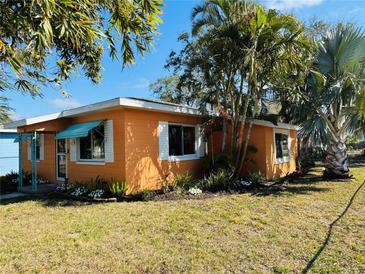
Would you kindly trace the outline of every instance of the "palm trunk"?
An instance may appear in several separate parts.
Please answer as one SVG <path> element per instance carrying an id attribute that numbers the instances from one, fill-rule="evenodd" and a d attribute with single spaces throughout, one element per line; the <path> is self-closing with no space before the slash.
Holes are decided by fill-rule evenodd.
<path id="1" fill-rule="evenodd" d="M 331 178 L 350 178 L 350 173 L 348 165 L 347 147 L 344 141 L 341 141 L 341 138 L 338 138 L 338 141 L 331 141 L 331 142 L 327 150 L 327 155 L 324 161 L 325 170 L 324 173 L 324 177 Z"/>
<path id="2" fill-rule="evenodd" d="M 223 120 L 222 124 L 223 122 L 222 128 L 223 134 L 221 146 L 221 153 L 224 153 L 226 149 L 226 145 L 227 133 L 227 120 L 224 116 L 223 118 Z"/>

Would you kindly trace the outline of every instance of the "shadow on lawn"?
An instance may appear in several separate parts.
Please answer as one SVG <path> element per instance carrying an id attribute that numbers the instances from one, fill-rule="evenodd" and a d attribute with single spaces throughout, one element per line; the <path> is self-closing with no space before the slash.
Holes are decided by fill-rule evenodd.
<path id="1" fill-rule="evenodd" d="M 62 206 L 60 207 L 75 206 L 85 206 L 93 204 L 94 203 L 81 201 L 66 199 L 64 198 L 52 193 L 47 193 L 49 194 L 42 194 L 30 195 L 22 197 L 1 201 L 0 206 L 2 205 L 6 205 L 10 204 L 19 203 L 27 201 L 34 201 L 39 202 L 43 205 L 41 206 L 50 207 L 57 207 Z"/>
<path id="2" fill-rule="evenodd" d="M 290 184 L 280 185 L 276 185 L 268 187 L 262 188 L 254 189 L 250 191 L 252 195 L 257 196 L 281 195 L 285 195 L 289 194 L 296 195 L 301 194 L 301 195 L 305 194 L 309 194 L 313 192 L 324 192 L 329 190 L 328 188 L 320 187 L 318 187 L 314 185 L 302 185 L 298 186 L 292 183 L 288 183 Z"/>
<path id="3" fill-rule="evenodd" d="M 340 221 L 347 212 L 353 203 L 354 200 L 356 196 L 361 189 L 365 184 L 365 180 L 357 189 L 353 194 L 350 199 L 347 205 L 343 211 L 329 226 L 326 237 L 324 241 L 316 253 L 311 259 L 303 270 L 302 273 L 307 273 L 313 266 L 313 265 L 328 244 L 332 236 L 333 228 L 336 224 L 339 220 Z"/>

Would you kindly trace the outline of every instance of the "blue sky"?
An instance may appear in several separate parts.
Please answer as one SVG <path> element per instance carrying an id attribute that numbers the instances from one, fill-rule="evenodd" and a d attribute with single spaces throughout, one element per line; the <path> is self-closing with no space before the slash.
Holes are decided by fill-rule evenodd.
<path id="1" fill-rule="evenodd" d="M 164 68 L 165 61 L 172 50 L 178 51 L 181 45 L 177 41 L 177 37 L 181 32 L 190 30 L 191 24 L 191 9 L 201 1 L 191 0 L 165 0 L 164 14 L 161 16 L 164 22 L 159 29 L 160 35 L 156 38 L 152 52 L 136 59 L 136 64 L 122 71 L 120 63 L 111 61 L 106 51 L 103 61 L 103 80 L 99 85 L 95 85 L 81 75 L 73 77 L 71 81 L 64 84 L 65 89 L 72 95 L 68 98 L 63 97 L 57 90 L 42 88 L 43 98 L 35 98 L 15 92 L 5 92 L 5 96 L 10 98 L 10 104 L 14 109 L 13 119 L 17 119 L 51 113 L 112 98 L 132 96 L 137 97 L 152 97 L 152 92 L 148 89 L 149 84 L 159 78 L 170 74 Z M 260 0 L 264 5 L 294 14 L 303 21 L 307 21 L 313 17 L 330 22 L 342 21 L 355 23 L 365 28 L 365 0 Z"/>

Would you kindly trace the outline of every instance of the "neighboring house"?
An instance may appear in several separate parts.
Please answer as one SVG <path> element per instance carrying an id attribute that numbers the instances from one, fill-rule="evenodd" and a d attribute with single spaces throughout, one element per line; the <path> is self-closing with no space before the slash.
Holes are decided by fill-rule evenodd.
<path id="1" fill-rule="evenodd" d="M 18 143 L 15 143 L 14 141 L 17 135 L 17 130 L 15 129 L 6 129 L 0 128 L 0 176 L 8 173 L 12 171 L 17 172 L 18 172 L 19 160 L 19 150 Z"/>
<path id="2" fill-rule="evenodd" d="M 20 120 L 7 125 L 17 127 L 19 133 L 26 137 L 22 147 L 22 165 L 24 170 L 31 171 L 36 168 L 38 175 L 44 177 L 52 182 L 62 182 L 66 177 L 71 182 L 89 180 L 98 176 L 108 179 L 127 180 L 130 191 L 155 188 L 159 187 L 163 179 L 171 174 L 184 173 L 188 172 L 195 176 L 200 176 L 202 168 L 202 159 L 208 151 L 209 146 L 201 132 L 201 126 L 205 117 L 201 115 L 198 109 L 186 106 L 143 99 L 129 98 L 116 98 L 110 100 L 60 112 L 53 114 Z M 295 126 L 284 124 L 276 126 L 269 122 L 263 121 L 255 121 L 252 133 L 251 143 L 257 147 L 259 151 L 253 156 L 258 168 L 270 179 L 282 176 L 295 170 L 295 164 L 297 140 Z M 35 142 L 31 142 L 32 137 Z"/>

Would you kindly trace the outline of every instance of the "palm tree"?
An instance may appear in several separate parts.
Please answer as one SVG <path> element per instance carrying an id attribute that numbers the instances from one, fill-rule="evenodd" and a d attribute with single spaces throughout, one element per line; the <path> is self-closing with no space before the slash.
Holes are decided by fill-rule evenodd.
<path id="1" fill-rule="evenodd" d="M 291 115 L 296 121 L 302 121 L 300 135 L 307 144 L 321 145 L 325 149 L 326 155 L 324 162 L 325 169 L 324 175 L 328 177 L 341 178 L 346 178 L 350 176 L 346 143 L 350 137 L 356 134 L 363 134 L 365 130 L 364 116 L 365 112 L 365 37 L 363 32 L 352 25 L 338 24 L 327 32 L 318 43 L 318 50 L 314 59 L 314 68 L 309 75 L 305 85 L 299 92 L 297 103 L 292 105 Z"/>
<path id="2" fill-rule="evenodd" d="M 310 45 L 303 35 L 303 26 L 297 19 L 290 15 L 281 14 L 274 10 L 265 10 L 261 5 L 242 0 L 207 0 L 193 10 L 193 34 L 198 35 L 205 32 L 214 33 L 222 40 L 228 41 L 229 52 L 236 52 L 233 56 L 237 62 L 226 59 L 230 56 L 225 53 L 222 46 L 221 52 L 228 62 L 236 65 L 240 72 L 240 83 L 241 89 L 237 96 L 231 96 L 233 101 L 231 109 L 237 109 L 236 120 L 231 121 L 233 125 L 237 125 L 240 119 L 241 124 L 237 130 L 237 135 L 233 134 L 232 143 L 235 147 L 235 179 L 238 175 L 243 166 L 247 151 L 253 121 L 260 108 L 259 103 L 267 88 L 271 83 L 276 70 L 295 71 L 301 66 L 303 51 L 307 50 Z M 244 137 L 244 128 L 248 118 L 248 130 Z"/>

